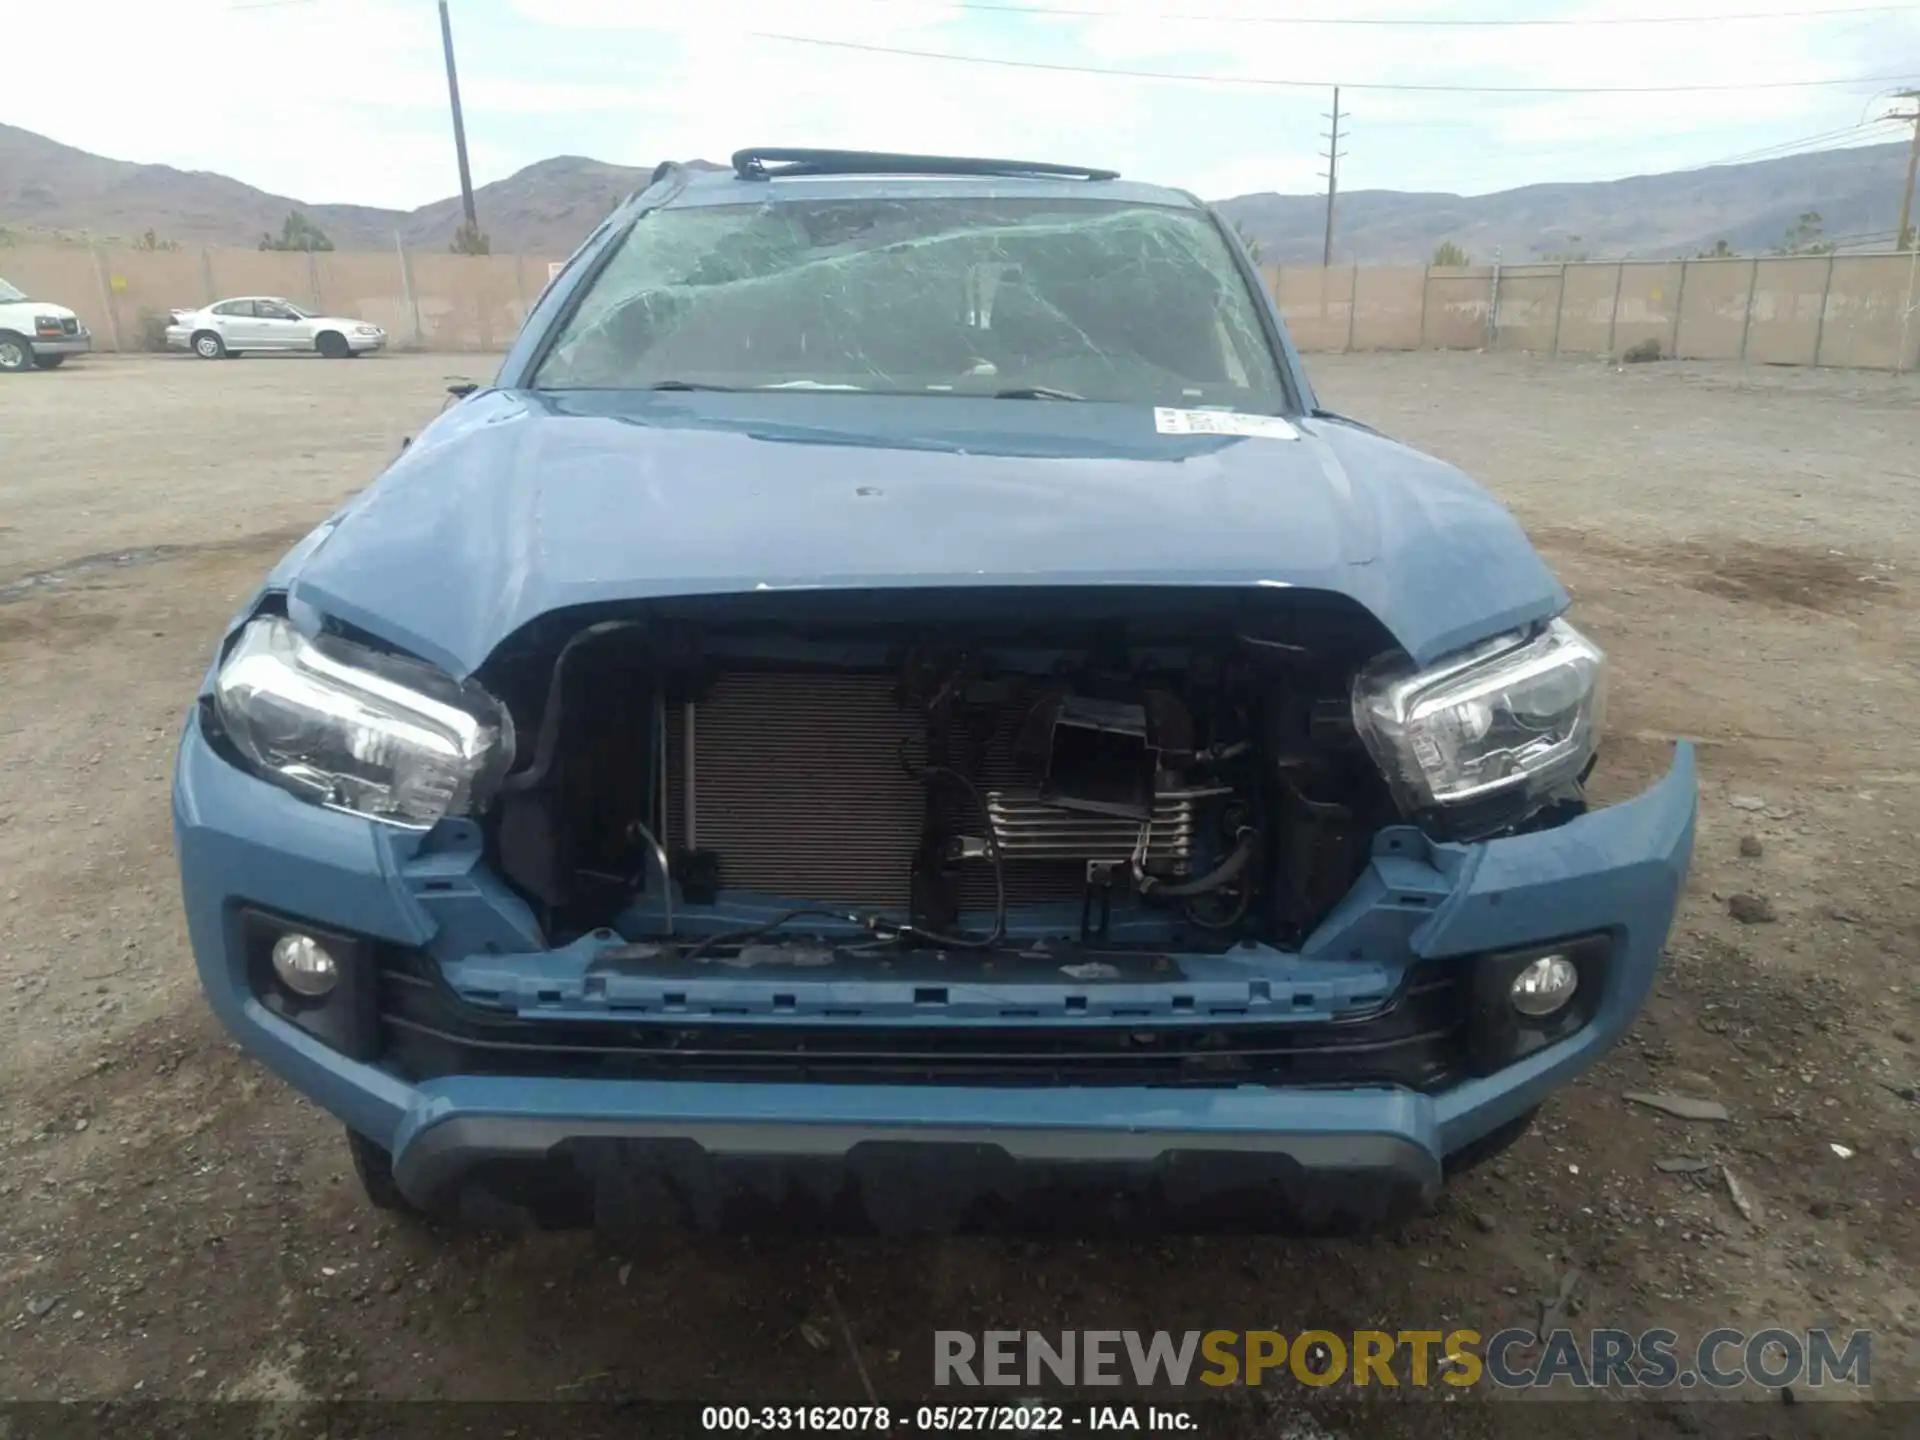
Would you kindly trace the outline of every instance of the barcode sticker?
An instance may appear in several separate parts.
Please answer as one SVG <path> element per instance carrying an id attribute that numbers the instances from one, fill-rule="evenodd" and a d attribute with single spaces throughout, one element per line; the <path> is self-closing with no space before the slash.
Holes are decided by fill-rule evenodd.
<path id="1" fill-rule="evenodd" d="M 1230 436 L 1278 440 L 1298 440 L 1301 433 L 1282 417 L 1231 412 L 1155 407 L 1155 429 L 1161 434 Z"/>

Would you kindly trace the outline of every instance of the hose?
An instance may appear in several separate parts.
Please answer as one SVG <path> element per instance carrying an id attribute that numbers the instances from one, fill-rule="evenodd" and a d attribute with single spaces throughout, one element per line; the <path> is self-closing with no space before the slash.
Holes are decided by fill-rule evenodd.
<path id="1" fill-rule="evenodd" d="M 1252 747 L 1250 742 L 1244 740 L 1236 742 L 1209 747 L 1196 753 L 1193 758 L 1195 765 L 1202 766 L 1218 764 L 1248 753 Z"/>
<path id="2" fill-rule="evenodd" d="M 669 937 L 674 936 L 674 918 L 671 875 L 666 851 L 654 834 L 642 821 L 632 821 L 632 827 L 649 845 L 660 875 L 664 913 L 665 934 Z"/>
<path id="3" fill-rule="evenodd" d="M 765 922 L 743 930 L 713 934 L 698 942 L 681 957 L 686 962 L 698 961 L 718 946 L 733 944 L 741 944 L 767 934 L 796 919 L 813 918 L 844 920 L 871 929 L 878 923 L 869 917 L 811 906 L 802 906 L 785 911 Z"/>
<path id="4" fill-rule="evenodd" d="M 992 949 L 1005 938 L 1007 908 L 1003 858 L 996 828 L 983 796 L 973 781 L 959 771 L 940 765 L 927 765 L 916 771 L 906 767 L 925 782 L 943 776 L 955 781 L 965 789 L 985 820 L 985 831 L 995 886 L 995 915 L 992 930 L 983 938 L 948 935 L 911 925 L 902 927 L 902 935 L 911 934 L 938 945 L 963 949 Z M 906 763 L 903 752 L 901 758 L 904 767 Z"/>
<path id="5" fill-rule="evenodd" d="M 571 637 L 562 648 L 554 663 L 531 762 L 526 769 L 506 776 L 500 788 L 509 793 L 528 790 L 544 782 L 552 767 L 556 753 L 562 716 L 563 673 L 568 660 L 580 646 L 602 635 L 624 629 L 641 628 L 640 623 L 633 621 L 606 621 L 589 626 Z"/>
<path id="6" fill-rule="evenodd" d="M 1214 870 L 1200 877 L 1176 884 L 1166 884 L 1147 874 L 1138 874 L 1136 879 L 1140 894 L 1177 898 L 1201 895 L 1219 889 L 1239 876 L 1251 862 L 1258 845 L 1258 834 L 1250 827 L 1242 830 L 1235 850 Z"/>
<path id="7" fill-rule="evenodd" d="M 1183 916 L 1188 922 L 1201 929 L 1211 931 L 1228 931 L 1239 925 L 1250 909 L 1254 893 L 1253 886 L 1243 886 L 1238 893 L 1238 899 L 1229 913 L 1217 919 L 1208 919 L 1199 914 L 1193 900 L 1200 897 L 1189 897 L 1182 907 Z"/>
<path id="8" fill-rule="evenodd" d="M 993 927 L 986 939 L 947 935 L 910 924 L 900 927 L 896 938 L 915 936 L 935 944 L 964 949 L 991 949 L 1004 939 L 1006 924 L 1006 894 L 1003 856 L 992 816 L 979 789 L 966 775 L 948 766 L 932 764 L 917 767 L 907 759 L 906 742 L 903 738 L 897 751 L 898 764 L 908 776 L 925 783 L 942 776 L 952 779 L 966 790 L 986 822 L 986 838 L 995 882 L 995 919 Z"/>

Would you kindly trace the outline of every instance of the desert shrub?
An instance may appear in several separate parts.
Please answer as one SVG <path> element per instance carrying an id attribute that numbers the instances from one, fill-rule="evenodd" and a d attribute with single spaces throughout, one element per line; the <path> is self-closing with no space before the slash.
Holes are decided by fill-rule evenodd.
<path id="1" fill-rule="evenodd" d="M 138 314 L 135 327 L 135 345 L 138 350 L 151 353 L 164 352 L 168 349 L 166 333 L 172 318 L 166 313 L 143 307 Z"/>
<path id="2" fill-rule="evenodd" d="M 1652 338 L 1642 341 L 1624 351 L 1622 355 L 1622 362 L 1630 364 L 1657 361 L 1662 358 L 1659 342 Z"/>

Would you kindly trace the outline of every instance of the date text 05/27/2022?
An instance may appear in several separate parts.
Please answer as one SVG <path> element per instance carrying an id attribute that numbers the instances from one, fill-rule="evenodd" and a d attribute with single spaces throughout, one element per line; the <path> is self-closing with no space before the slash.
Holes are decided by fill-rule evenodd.
<path id="1" fill-rule="evenodd" d="M 1188 1408 L 1175 1406 L 1116 1404 L 1063 1405 L 1040 1402 L 986 1405 L 921 1405 L 911 1408 L 880 1405 L 705 1406 L 701 1414 L 701 1428 L 707 1432 L 765 1433 L 769 1431 L 932 1434 L 963 1433 L 1049 1433 L 1126 1431 L 1197 1434 L 1201 1426 Z"/>

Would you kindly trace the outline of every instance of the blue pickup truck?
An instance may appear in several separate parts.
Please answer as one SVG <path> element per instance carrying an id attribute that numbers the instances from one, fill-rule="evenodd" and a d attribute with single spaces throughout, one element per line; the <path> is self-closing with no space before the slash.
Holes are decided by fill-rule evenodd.
<path id="1" fill-rule="evenodd" d="M 1192 196 L 1084 167 L 959 158 L 759 148 L 720 172 L 665 166 L 601 225 L 550 284 L 490 386 L 468 387 L 372 484 L 282 559 L 221 639 L 180 740 L 173 805 L 186 912 L 207 998 L 242 1045 L 343 1122 L 359 1175 L 377 1205 L 528 1220 L 951 1229 L 1025 1224 L 1365 1228 L 1417 1209 L 1456 1171 L 1513 1141 L 1545 1099 L 1613 1045 L 1647 996 L 1690 861 L 1697 787 L 1687 746 L 1644 794 L 1604 808 L 1584 799 L 1604 721 L 1605 655 L 1568 617 L 1569 598 L 1508 513 L 1458 470 L 1321 406 L 1257 270 L 1222 218 Z"/>

